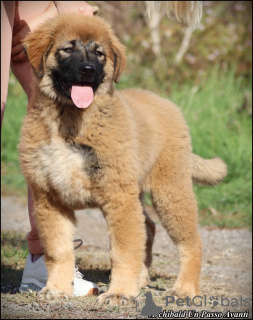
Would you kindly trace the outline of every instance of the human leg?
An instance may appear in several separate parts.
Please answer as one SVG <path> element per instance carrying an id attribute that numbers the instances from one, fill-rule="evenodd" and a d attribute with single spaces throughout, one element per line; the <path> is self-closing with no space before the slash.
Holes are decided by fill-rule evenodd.
<path id="1" fill-rule="evenodd" d="M 11 53 L 12 33 L 14 21 L 15 3 L 14 1 L 1 1 L 1 127 L 5 108 L 8 90 L 9 73 L 10 65 Z"/>
<path id="2" fill-rule="evenodd" d="M 14 32 L 16 26 L 20 20 L 24 20 L 27 24 L 28 28 L 28 32 L 30 30 L 40 23 L 45 19 L 56 14 L 56 10 L 49 1 L 43 1 L 38 2 L 24 2 L 16 3 L 15 9 L 14 20 L 14 26 L 13 24 Z M 31 231 L 27 234 L 28 248 L 32 256 L 32 261 L 34 261 L 41 256 L 45 252 L 40 242 L 37 229 L 34 221 L 33 212 L 33 198 L 30 189 L 28 189 L 28 210 L 30 223 L 31 227 Z M 29 111 L 29 102 L 31 98 L 32 94 L 32 70 L 30 65 L 28 61 L 17 61 L 11 60 L 11 68 L 13 73 L 20 83 L 26 94 L 28 99 L 28 113 Z"/>
<path id="3" fill-rule="evenodd" d="M 15 25 L 19 20 L 19 15 L 22 20 L 25 17 L 22 10 L 17 11 L 17 2 L 13 1 L 1 2 L 1 84 L 1 126 L 6 103 L 8 88 L 10 64 L 11 64 L 12 71 L 22 86 L 27 95 L 29 101 L 32 95 L 32 90 L 31 86 L 32 80 L 32 74 L 30 66 L 28 62 L 23 62 L 11 61 L 11 56 L 13 33 Z M 29 232 L 27 238 L 29 251 L 32 253 L 28 255 L 22 279 L 20 290 L 22 292 L 38 291 L 46 285 L 47 277 L 47 271 L 43 255 L 44 251 L 39 239 L 38 232 L 34 221 L 33 212 L 33 199 L 30 190 L 28 190 L 28 209 L 31 227 L 31 232 Z M 79 296 L 84 296 L 97 293 L 98 289 L 97 285 L 91 282 L 82 279 L 82 275 L 75 267 L 74 276 L 74 295 Z M 55 8 L 52 8 L 52 1 L 51 3 L 50 10 L 46 10 L 47 12 L 43 15 L 43 19 L 48 18 L 57 12 Z M 30 7 L 36 4 L 36 8 L 38 9 L 37 5 L 43 3 L 44 7 L 46 2 L 29 2 L 25 1 L 20 4 L 25 4 Z M 41 257 L 32 264 L 32 259 L 35 258 Z M 27 13 L 32 12 L 28 10 Z"/>

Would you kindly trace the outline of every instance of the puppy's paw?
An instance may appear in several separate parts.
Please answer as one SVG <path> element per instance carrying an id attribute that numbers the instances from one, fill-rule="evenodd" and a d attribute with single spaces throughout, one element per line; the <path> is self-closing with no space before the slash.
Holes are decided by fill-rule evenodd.
<path id="1" fill-rule="evenodd" d="M 200 290 L 193 285 L 191 285 L 187 284 L 189 285 L 179 286 L 175 286 L 171 289 L 169 289 L 165 292 L 165 296 L 173 296 L 177 298 L 184 298 L 188 297 L 192 299 L 195 297 L 200 295 Z"/>
<path id="2" fill-rule="evenodd" d="M 72 294 L 66 291 L 62 291 L 54 287 L 47 287 L 46 285 L 46 287 L 42 289 L 42 290 L 38 292 L 38 298 L 42 300 L 48 300 L 59 299 L 63 299 L 67 300 L 72 297 Z"/>
<path id="3" fill-rule="evenodd" d="M 123 294 L 106 293 L 102 293 L 98 298 L 97 301 L 100 305 L 103 304 L 107 304 L 111 306 L 121 306 L 128 305 L 130 302 L 131 301 L 130 296 Z"/>

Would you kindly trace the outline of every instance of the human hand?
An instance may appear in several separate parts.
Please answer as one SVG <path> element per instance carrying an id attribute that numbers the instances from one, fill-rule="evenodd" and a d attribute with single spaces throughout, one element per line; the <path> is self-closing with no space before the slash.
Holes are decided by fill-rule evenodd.
<path id="1" fill-rule="evenodd" d="M 12 44 L 11 57 L 12 61 L 18 62 L 22 62 L 27 61 L 27 57 L 24 51 L 21 41 L 27 34 L 27 33 L 31 31 L 27 23 L 23 20 L 19 20 L 15 25 L 13 31 Z"/>
<path id="2" fill-rule="evenodd" d="M 84 1 L 54 1 L 54 3 L 56 7 L 59 14 L 65 13 L 76 12 L 83 13 L 81 14 L 88 15 L 93 15 L 93 7 Z M 94 8 L 96 8 L 95 6 Z"/>
<path id="3" fill-rule="evenodd" d="M 14 23 L 13 34 L 12 39 L 12 43 L 11 60 L 15 62 L 22 62 L 27 61 L 27 57 L 24 51 L 23 44 L 22 46 L 21 40 L 23 40 L 29 31 L 30 32 L 31 32 L 37 28 L 39 24 L 40 24 L 47 19 L 51 18 L 57 15 L 57 11 L 53 1 L 50 1 L 49 5 L 43 13 L 26 19 L 27 20 L 19 20 L 19 14 L 17 17 L 15 14 Z"/>
<path id="4" fill-rule="evenodd" d="M 28 32 L 33 31 L 34 28 L 37 27 L 38 21 L 42 21 L 50 17 L 55 15 L 54 8 L 56 7 L 59 14 L 64 13 L 73 12 L 77 12 L 81 13 L 85 15 L 96 15 L 98 12 L 98 7 L 93 7 L 88 4 L 84 1 L 54 1 L 55 7 L 51 1 L 46 12 L 38 18 L 36 17 L 32 20 L 28 21 L 22 20 L 17 21 L 14 25 L 12 43 L 11 60 L 17 62 L 23 62 L 27 61 L 27 57 L 25 53 L 22 45 L 21 40 L 24 39 Z"/>

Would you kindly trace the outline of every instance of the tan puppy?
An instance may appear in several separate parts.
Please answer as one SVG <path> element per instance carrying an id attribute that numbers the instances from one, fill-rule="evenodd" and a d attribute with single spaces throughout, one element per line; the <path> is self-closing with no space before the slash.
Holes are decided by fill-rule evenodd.
<path id="1" fill-rule="evenodd" d="M 166 230 L 177 246 L 180 259 L 180 272 L 174 288 L 174 295 L 193 297 L 199 293 L 199 282 L 201 266 L 201 242 L 197 227 L 197 205 L 192 188 L 192 180 L 205 184 L 217 184 L 226 174 L 226 165 L 219 158 L 205 160 L 191 153 L 191 142 L 189 132 L 180 109 L 171 102 L 150 92 L 137 89 L 114 91 L 113 81 L 118 82 L 126 63 L 125 49 L 106 22 L 100 18 L 71 13 L 59 16 L 46 22 L 24 40 L 24 46 L 35 74 L 34 85 L 34 96 L 30 106 L 30 112 L 25 118 L 19 150 L 22 169 L 34 198 L 34 212 L 41 241 L 44 247 L 48 276 L 47 286 L 39 293 L 41 297 L 72 295 L 73 289 L 73 272 L 74 264 L 73 239 L 76 221 L 74 210 L 83 208 L 100 207 L 108 224 L 111 248 L 110 252 L 112 272 L 109 291 L 99 296 L 100 303 L 123 304 L 128 302 L 129 298 L 138 295 L 140 288 L 146 284 L 148 279 L 148 267 L 151 262 L 151 251 L 155 230 L 154 223 L 144 214 L 140 198 L 143 191 L 149 190 L 152 194 L 154 206 Z"/>

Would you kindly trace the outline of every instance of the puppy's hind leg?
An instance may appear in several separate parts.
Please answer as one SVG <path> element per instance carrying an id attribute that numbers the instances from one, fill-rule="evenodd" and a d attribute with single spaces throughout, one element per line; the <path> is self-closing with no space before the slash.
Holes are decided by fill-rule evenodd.
<path id="1" fill-rule="evenodd" d="M 152 260 L 152 249 L 154 241 L 155 233 L 155 224 L 148 215 L 144 209 L 143 213 L 145 216 L 145 224 L 147 236 L 146 243 L 146 254 L 145 259 L 140 277 L 140 287 L 142 288 L 146 286 L 149 282 L 150 281 L 149 272 L 149 267 L 151 266 Z"/>
<path id="2" fill-rule="evenodd" d="M 192 188 L 190 154 L 188 156 L 179 150 L 175 158 L 170 153 L 170 157 L 161 157 L 153 170 L 151 178 L 151 185 L 153 201 L 156 210 L 165 228 L 172 239 L 177 246 L 179 255 L 180 267 L 180 272 L 171 294 L 181 297 L 193 297 L 199 294 L 199 282 L 200 278 L 202 254 L 201 241 L 197 228 L 197 205 Z"/>
<path id="3" fill-rule="evenodd" d="M 39 191 L 34 194 L 34 213 L 36 225 L 38 229 L 40 240 L 44 249 L 45 257 L 45 261 L 48 273 L 48 277 L 46 287 L 39 292 L 39 298 L 51 299 L 59 297 L 60 298 L 67 298 L 71 297 L 73 293 L 74 269 L 74 254 L 73 243 L 76 218 L 75 220 L 74 212 L 54 201 L 50 195 Z"/>

